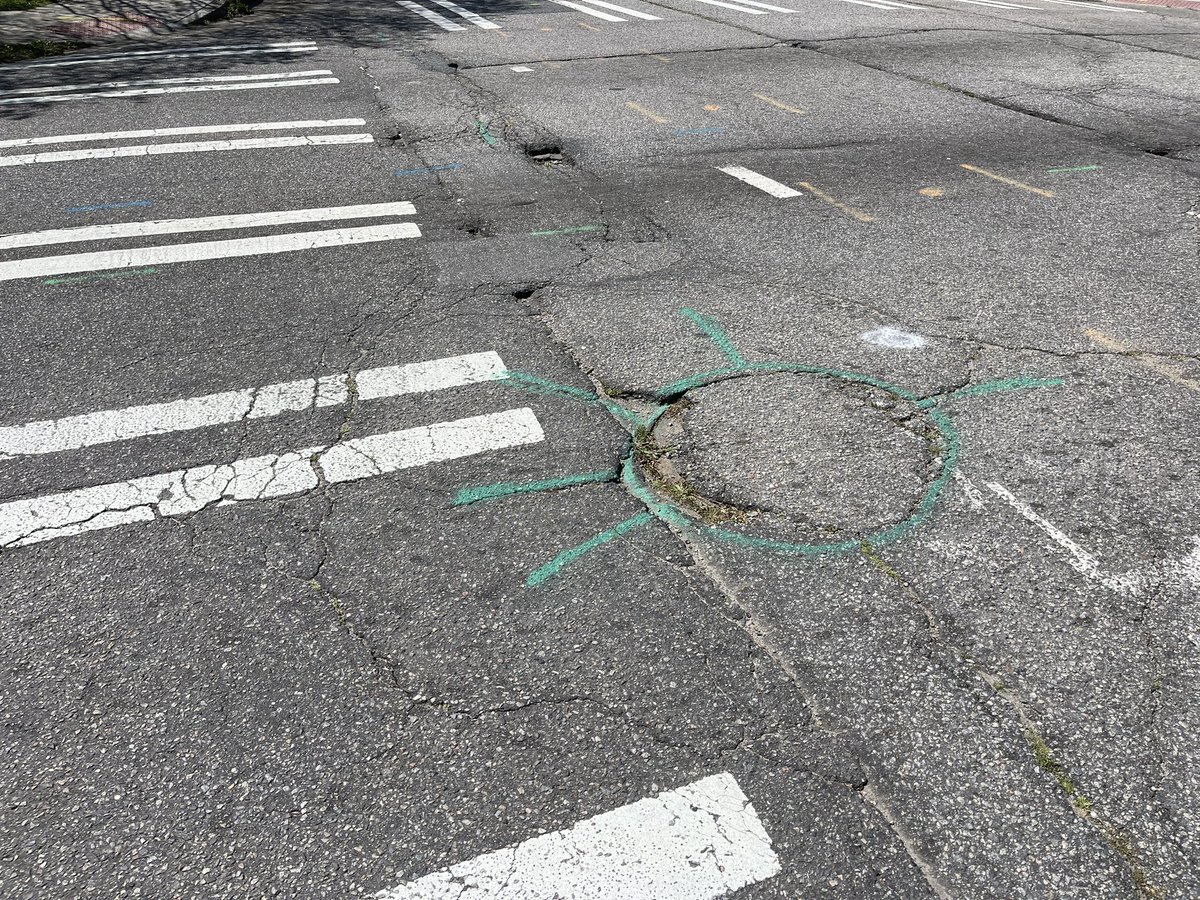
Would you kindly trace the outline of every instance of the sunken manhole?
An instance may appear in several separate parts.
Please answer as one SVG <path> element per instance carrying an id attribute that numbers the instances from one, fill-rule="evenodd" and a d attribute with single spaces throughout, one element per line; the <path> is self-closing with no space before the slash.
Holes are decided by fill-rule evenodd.
<path id="1" fill-rule="evenodd" d="M 661 414 L 649 432 L 640 434 L 634 460 L 642 478 L 660 499 L 691 519 L 755 541 L 802 549 L 870 539 L 911 520 L 943 465 L 946 438 L 918 404 L 884 388 L 841 378 L 787 372 L 731 378 L 691 389 Z"/>

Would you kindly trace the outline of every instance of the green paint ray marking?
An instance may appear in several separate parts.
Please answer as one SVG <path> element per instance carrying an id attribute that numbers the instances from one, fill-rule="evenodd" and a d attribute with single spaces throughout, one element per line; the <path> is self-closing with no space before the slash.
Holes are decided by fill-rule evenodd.
<path id="1" fill-rule="evenodd" d="M 700 328 L 720 350 L 734 367 L 742 368 L 746 366 L 746 361 L 734 346 L 728 335 L 722 327 L 716 320 L 703 315 L 691 307 L 686 307 L 680 310 L 680 314 L 690 320 Z"/>
<path id="2" fill-rule="evenodd" d="M 1013 390 L 1063 386 L 1064 382 L 1063 378 L 1035 378 L 1023 376 L 1018 376 L 1010 378 L 995 380 L 965 387 L 947 395 L 941 400 L 945 401 L 965 397 L 979 396 Z"/>
<path id="3" fill-rule="evenodd" d="M 547 236 L 600 231 L 604 229 L 605 225 L 582 225 L 580 226 L 572 226 L 559 229 L 529 232 L 530 236 Z"/>
<path id="4" fill-rule="evenodd" d="M 1100 165 L 1084 165 L 1086 166 L 1066 167 L 1050 168 L 1046 170 L 1049 173 L 1080 172 L 1100 170 L 1102 168 Z"/>
<path id="5" fill-rule="evenodd" d="M 552 560 L 533 572 L 527 577 L 526 586 L 536 587 L 555 575 L 568 565 L 595 549 L 652 520 L 651 514 L 647 512 L 640 512 L 609 529 L 599 533 L 583 543 L 560 553 Z"/>
<path id="6" fill-rule="evenodd" d="M 497 145 L 497 140 L 494 135 L 490 132 L 486 124 L 477 118 L 474 122 L 478 133 L 485 143 L 493 147 Z"/>
<path id="7" fill-rule="evenodd" d="M 616 481 L 617 473 L 613 469 L 580 474 L 526 483 L 504 482 L 462 489 L 457 493 L 452 502 L 453 506 L 463 506 L 478 502 L 492 500 L 517 494 L 541 492 L 593 483 L 609 482 Z"/>
<path id="8" fill-rule="evenodd" d="M 508 370 L 503 375 L 509 384 L 521 389 L 543 394 L 564 396 L 591 405 L 601 405 L 613 415 L 636 424 L 641 421 L 637 413 L 627 409 L 609 398 L 586 390 L 558 383 L 525 373 Z"/>

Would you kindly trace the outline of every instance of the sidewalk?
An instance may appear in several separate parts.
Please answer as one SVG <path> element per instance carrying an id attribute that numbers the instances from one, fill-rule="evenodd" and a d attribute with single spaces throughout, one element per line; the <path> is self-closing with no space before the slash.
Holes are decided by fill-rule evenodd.
<path id="1" fill-rule="evenodd" d="M 225 0 L 66 0 L 26 10 L 0 12 L 0 45 L 21 44 L 37 41 L 71 41 L 94 44 L 166 33 L 201 18 L 222 6 Z"/>

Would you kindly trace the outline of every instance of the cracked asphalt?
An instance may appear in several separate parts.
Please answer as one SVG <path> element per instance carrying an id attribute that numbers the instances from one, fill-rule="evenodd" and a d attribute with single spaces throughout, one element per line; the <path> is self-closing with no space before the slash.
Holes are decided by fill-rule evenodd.
<path id="1" fill-rule="evenodd" d="M 463 2 L 488 28 L 445 5 L 265 0 L 251 14 L 56 60 L 0 67 L 0 361 L 0 753 L 0 894 L 5 897 L 772 898 L 1196 898 L 1200 882 L 1200 9 L 1078 1 L 613 0 Z"/>

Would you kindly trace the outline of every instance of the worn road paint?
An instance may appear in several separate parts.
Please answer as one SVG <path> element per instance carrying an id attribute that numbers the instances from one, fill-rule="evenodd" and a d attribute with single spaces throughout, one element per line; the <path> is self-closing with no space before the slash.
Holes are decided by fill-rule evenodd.
<path id="1" fill-rule="evenodd" d="M 332 75 L 331 70 L 306 70 L 306 71 L 233 75 L 196 76 L 128 81 L 117 81 L 97 82 L 68 85 L 57 85 L 23 88 L 0 92 L 0 97 L 51 94 L 59 94 L 64 92 L 162 85 L 179 85 L 263 81 L 299 78 L 306 78 Z"/>
<path id="2" fill-rule="evenodd" d="M 708 126 L 704 127 L 700 127 L 684 129 L 678 129 L 672 132 L 674 136 L 697 136 L 717 134 L 723 133 L 727 130 L 725 126 Z"/>
<path id="3" fill-rule="evenodd" d="M 670 124 L 671 120 L 662 116 L 634 101 L 627 101 L 626 105 L 630 108 L 643 115 L 655 122 L 662 125 Z"/>
<path id="4" fill-rule="evenodd" d="M 720 171 L 773 196 L 780 199 L 785 199 L 802 196 L 802 192 L 769 178 L 761 174 L 740 166 L 715 167 Z"/>
<path id="5" fill-rule="evenodd" d="M 137 201 L 131 201 L 72 207 L 67 208 L 66 212 L 71 213 L 81 213 L 110 210 L 132 208 L 147 207 L 151 206 L 153 201 L 147 200 L 139 200 Z"/>
<path id="6" fill-rule="evenodd" d="M 490 451 L 542 442 L 545 433 L 530 408 L 523 408 L 348 440 L 328 446 L 313 446 L 285 453 L 236 460 L 232 463 L 202 466 L 0 504 L 0 549 L 8 549 L 121 525 L 195 513 L 208 507 L 301 494 L 318 488 L 322 476 L 327 484 L 339 484 Z"/>
<path id="7" fill-rule="evenodd" d="M 586 22 L 581 21 L 577 23 L 578 27 L 595 32 L 600 32 L 603 30 L 598 27 Z"/>
<path id="8" fill-rule="evenodd" d="M 928 342 L 922 335 L 890 326 L 882 326 L 860 333 L 859 338 L 865 342 L 889 349 L 914 350 L 924 348 Z"/>
<path id="9" fill-rule="evenodd" d="M 91 274 L 61 278 L 44 279 L 43 284 L 50 286 L 104 280 L 157 274 L 159 269 L 151 267 L 137 270 Z"/>
<path id="10" fill-rule="evenodd" d="M 213 134 L 351 127 L 360 127 L 366 124 L 365 119 L 357 118 L 328 120 L 307 120 L 180 127 L 108 132 L 100 132 L 15 139 L 0 140 L 0 149 L 49 145 L 63 143 L 78 143 Z"/>
<path id="11" fill-rule="evenodd" d="M 488 146 L 495 147 L 498 143 L 496 138 L 490 131 L 485 123 L 478 119 L 474 120 L 477 133 Z"/>
<path id="12" fill-rule="evenodd" d="M 1043 197 L 1052 198 L 1056 195 L 1051 192 L 998 174 L 969 164 L 960 164 L 961 168 L 971 172 L 983 175 L 988 178 L 1035 194 Z"/>
<path id="13" fill-rule="evenodd" d="M 605 225 L 581 225 L 552 230 L 538 231 L 530 232 L 529 236 L 547 236 L 595 232 L 603 230 Z"/>
<path id="14" fill-rule="evenodd" d="M 1083 333 L 1094 342 L 1108 350 L 1128 356 L 1133 361 L 1165 377 L 1174 383 L 1190 390 L 1200 392 L 1200 381 L 1188 377 L 1180 370 L 1159 358 L 1136 350 L 1097 330 L 1088 328 Z"/>
<path id="15" fill-rule="evenodd" d="M 399 5 L 435 24 L 447 31 L 467 31 L 466 26 L 458 24 L 437 13 L 409 0 L 397 0 Z"/>
<path id="16" fill-rule="evenodd" d="M 490 351 L 409 364 L 366 369 L 353 376 L 339 374 L 223 392 L 159 403 L 120 408 L 10 426 L 0 427 L 0 460 L 67 451 L 148 436 L 184 431 L 345 404 L 354 396 L 361 402 L 418 393 L 424 393 L 506 378 L 504 364 L 498 354 Z"/>
<path id="17" fill-rule="evenodd" d="M 394 176 L 411 176 L 458 170 L 465 168 L 464 164 L 458 163 L 450 163 L 417 168 L 413 169 L 401 170 L 394 172 Z"/>
<path id="18" fill-rule="evenodd" d="M 414 204 L 405 201 L 278 211 L 270 212 L 136 222 L 127 222 L 67 228 L 0 236 L 0 250 L 45 245 L 239 229 L 358 219 L 407 216 L 415 213 Z"/>
<path id="19" fill-rule="evenodd" d="M 202 57 L 268 53 L 294 53 L 313 52 L 319 48 L 313 41 L 296 41 L 258 45 L 221 45 L 181 49 L 138 51 L 110 55 L 78 57 L 73 59 L 31 63 L 20 65 L 18 69 L 52 68 L 85 65 L 127 60 L 148 61 L 160 59 L 182 58 L 197 55 Z"/>
<path id="20" fill-rule="evenodd" d="M 478 487 L 461 489 L 455 496 L 452 502 L 452 506 L 462 506 L 527 493 L 539 493 L 588 484 L 617 481 L 618 474 L 614 469 L 525 483 L 502 482 Z"/>
<path id="21" fill-rule="evenodd" d="M 923 196 L 931 198 L 935 198 L 943 196 L 945 192 L 942 188 L 934 187 L 926 187 L 918 190 L 918 193 Z"/>
<path id="22" fill-rule="evenodd" d="M 208 92 L 216 92 L 310 86 L 341 83 L 335 76 L 309 79 L 301 79 L 231 84 L 211 84 L 98 92 L 91 92 L 61 95 L 45 95 L 0 99 L 0 104 L 50 103 L 93 98 L 113 98 Z"/>
<path id="23" fill-rule="evenodd" d="M 752 15 L 767 15 L 767 11 L 731 3 L 723 2 L 723 0 L 694 0 L 698 2 L 708 5 L 731 10 Z"/>
<path id="24" fill-rule="evenodd" d="M 480 28 L 486 30 L 499 30 L 501 26 L 449 0 L 432 0 L 432 2 L 452 12 Z"/>
<path id="25" fill-rule="evenodd" d="M 761 93 L 753 92 L 752 96 L 775 107 L 796 115 L 805 116 L 808 114 L 806 110 L 791 106 L 770 96 Z"/>
<path id="26" fill-rule="evenodd" d="M 1122 13 L 1137 13 L 1142 11 L 1140 10 L 1111 6 L 1104 4 L 1097 4 L 1088 0 L 1044 0 L 1044 2 L 1048 2 L 1071 6 L 1079 8 L 1086 8 L 1093 11 L 1113 12 Z"/>
<path id="27" fill-rule="evenodd" d="M 375 895 L 374 900 L 526 900 L 557 898 L 582 900 L 715 900 L 779 874 L 782 867 L 756 810 L 731 774 L 722 773 L 587 819 L 567 829 L 538 836 L 455 865 Z"/>
<path id="28" fill-rule="evenodd" d="M 738 5 L 765 10 L 770 12 L 787 13 L 795 13 L 799 10 L 774 5 L 763 2 L 760 0 L 737 0 Z"/>
<path id="29" fill-rule="evenodd" d="M 958 483 L 967 499 L 968 504 L 975 510 L 983 510 L 986 504 L 982 493 L 971 480 L 959 470 L 955 470 L 953 474 L 954 479 Z"/>
<path id="30" fill-rule="evenodd" d="M 46 257 L 0 262 L 0 281 L 84 272 L 142 267 L 150 265 L 169 264 L 303 251 L 322 248 L 416 238 L 421 236 L 419 226 L 409 223 L 270 235 L 265 237 L 167 245 Z"/>
<path id="31" fill-rule="evenodd" d="M 1046 170 L 1049 173 L 1065 173 L 1084 172 L 1100 170 L 1102 167 L 1099 165 L 1085 165 L 1082 166 L 1050 168 Z"/>
<path id="32" fill-rule="evenodd" d="M 639 19 L 647 21 L 662 21 L 661 17 L 612 3 L 607 0 L 583 0 L 587 5 L 611 10 Z"/>
<path id="33" fill-rule="evenodd" d="M 612 22 L 624 22 L 625 20 L 621 18 L 584 5 L 580 3 L 571 2 L 571 0 L 549 0 L 557 5 L 572 9 L 605 21 Z"/>
<path id="34" fill-rule="evenodd" d="M 509 68 L 516 73 L 530 73 L 534 71 L 533 69 L 527 66 L 513 66 Z"/>
<path id="35" fill-rule="evenodd" d="M 373 136 L 364 132 L 351 134 L 283 136 L 259 138 L 138 145 L 119 147 L 99 147 L 65 151 L 54 151 L 20 155 L 0 156 L 0 167 L 90 160 L 154 156 L 178 154 L 328 146 L 373 143 Z"/>
<path id="36" fill-rule="evenodd" d="M 798 184 L 814 196 L 859 222 L 866 223 L 876 222 L 876 218 L 863 211 L 844 203 L 808 182 L 799 182 Z"/>

